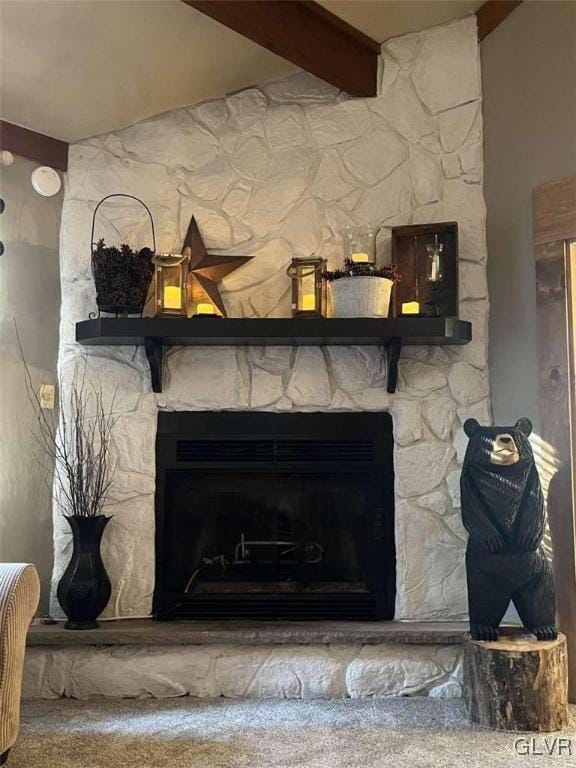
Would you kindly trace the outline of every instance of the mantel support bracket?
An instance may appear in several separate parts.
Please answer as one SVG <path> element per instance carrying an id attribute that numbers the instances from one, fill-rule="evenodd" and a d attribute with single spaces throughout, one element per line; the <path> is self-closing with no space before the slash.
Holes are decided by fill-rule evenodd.
<path id="1" fill-rule="evenodd" d="M 402 345 L 400 337 L 393 337 L 388 341 L 387 348 L 387 392 L 391 394 L 396 393 L 398 374 L 398 364 Z"/>
<path id="2" fill-rule="evenodd" d="M 152 391 L 156 393 L 162 393 L 163 375 L 163 345 L 160 339 L 153 337 L 145 337 L 144 342 L 145 350 L 150 368 Z M 398 374 L 398 364 L 402 346 L 400 337 L 393 337 L 388 342 L 386 346 L 387 354 L 387 392 L 391 394 L 396 393 Z"/>
<path id="3" fill-rule="evenodd" d="M 150 368 L 152 391 L 158 393 L 162 393 L 163 373 L 163 350 L 162 341 L 154 337 L 145 337 L 144 342 L 145 350 Z"/>

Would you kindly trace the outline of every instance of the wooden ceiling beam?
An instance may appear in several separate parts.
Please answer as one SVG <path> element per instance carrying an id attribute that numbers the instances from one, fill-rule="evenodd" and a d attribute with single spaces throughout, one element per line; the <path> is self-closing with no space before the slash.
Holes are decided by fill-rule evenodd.
<path id="1" fill-rule="evenodd" d="M 9 151 L 16 155 L 30 159 L 59 170 L 66 171 L 68 167 L 68 143 L 22 127 L 0 119 L 0 149 Z"/>
<path id="2" fill-rule="evenodd" d="M 484 38 L 489 34 L 523 1 L 521 0 L 488 0 L 476 12 L 478 28 L 478 37 L 481 42 Z"/>
<path id="3" fill-rule="evenodd" d="M 308 0 L 183 0 L 181 1 L 272 52 L 353 96 L 372 97 L 377 94 L 377 76 L 380 45 L 316 3 Z"/>

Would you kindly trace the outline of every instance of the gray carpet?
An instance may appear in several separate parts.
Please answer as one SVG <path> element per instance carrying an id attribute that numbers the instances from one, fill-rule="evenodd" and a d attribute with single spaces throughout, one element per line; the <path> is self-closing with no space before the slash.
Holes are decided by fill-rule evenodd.
<path id="1" fill-rule="evenodd" d="M 571 740 L 572 756 L 558 754 L 557 743 L 550 756 L 518 755 L 514 747 L 519 735 L 493 732 L 470 726 L 464 718 L 461 702 L 420 698 L 371 700 L 277 701 L 219 699 L 210 701 L 181 698 L 165 700 L 74 701 L 68 700 L 24 702 L 21 735 L 8 764 L 10 768 L 382 768 L 389 766 L 396 768 L 569 768 L 576 767 L 576 710 L 572 707 L 570 731 L 561 735 Z M 534 745 L 539 752 L 545 751 L 544 736 L 536 736 Z"/>

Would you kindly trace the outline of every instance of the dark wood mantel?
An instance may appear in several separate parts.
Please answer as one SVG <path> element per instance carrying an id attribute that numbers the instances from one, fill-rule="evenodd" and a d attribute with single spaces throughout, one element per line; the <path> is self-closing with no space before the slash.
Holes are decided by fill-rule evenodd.
<path id="1" fill-rule="evenodd" d="M 236 346 L 259 345 L 292 346 L 347 345 L 380 345 L 387 348 L 388 379 L 387 390 L 391 393 L 396 391 L 398 361 L 402 345 L 461 345 L 471 342 L 471 323 L 453 318 L 431 317 L 367 318 L 210 318 L 98 318 L 76 323 L 76 340 L 83 345 L 144 345 L 150 365 L 153 392 L 162 392 L 163 347 L 168 346 Z"/>

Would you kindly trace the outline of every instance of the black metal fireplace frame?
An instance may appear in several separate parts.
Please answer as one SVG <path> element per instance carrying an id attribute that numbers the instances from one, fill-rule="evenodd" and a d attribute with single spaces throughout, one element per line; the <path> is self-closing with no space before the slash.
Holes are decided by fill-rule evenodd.
<path id="1" fill-rule="evenodd" d="M 153 611 L 155 619 L 215 618 L 352 619 L 393 620 L 396 586 L 396 564 L 394 534 L 394 483 L 392 418 L 387 412 L 320 413 L 220 412 L 159 412 L 156 445 L 156 572 Z M 175 470 L 184 472 L 226 470 L 232 469 L 236 472 L 328 472 L 369 474 L 373 482 L 382 482 L 380 503 L 367 512 L 367 545 L 370 549 L 369 593 L 361 594 L 346 593 L 291 595 L 248 594 L 234 595 L 206 595 L 171 593 L 166 588 L 165 567 L 166 473 Z M 235 446 L 247 445 L 247 460 L 229 459 L 225 447 L 228 443 Z M 339 454 L 339 461 L 319 459 L 316 449 L 327 446 Z M 266 461 L 253 455 L 256 447 L 266 453 Z M 192 447 L 191 453 L 182 452 L 182 445 Z"/>

